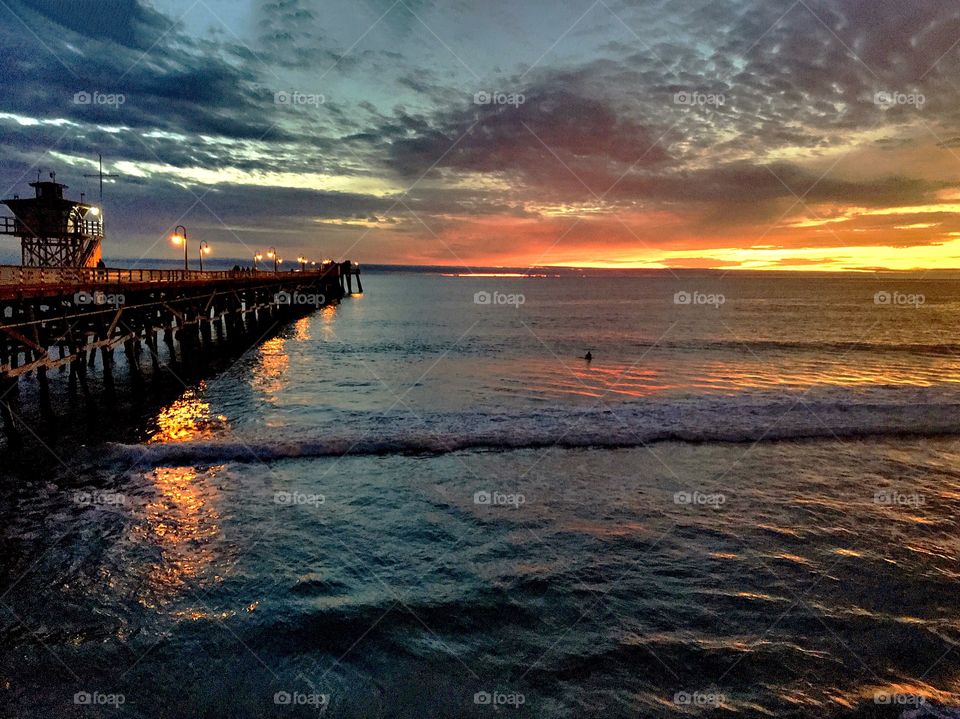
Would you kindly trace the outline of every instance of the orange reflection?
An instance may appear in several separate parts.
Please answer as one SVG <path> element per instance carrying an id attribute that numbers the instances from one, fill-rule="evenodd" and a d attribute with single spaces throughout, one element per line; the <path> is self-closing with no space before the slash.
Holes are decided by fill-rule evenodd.
<path id="1" fill-rule="evenodd" d="M 263 393 L 272 394 L 280 391 L 284 386 L 283 378 L 289 366 L 289 356 L 285 349 L 286 339 L 278 336 L 264 342 L 260 348 L 258 365 L 254 368 L 252 382 L 254 388 Z"/>
<path id="2" fill-rule="evenodd" d="M 701 391 L 718 394 L 731 394 L 748 390 L 801 391 L 815 387 L 868 387 L 880 385 L 927 387 L 945 382 L 960 383 L 960 367 L 952 360 L 919 363 L 877 362 L 872 364 L 854 359 L 849 362 L 839 362 L 820 359 L 763 362 L 752 357 L 743 360 L 713 361 L 690 363 L 675 362 L 652 354 L 641 361 L 596 359 L 589 365 L 575 357 L 503 367 L 503 377 L 508 380 L 516 379 L 528 389 L 540 395 L 639 398 L 680 390 Z"/>
<path id="3" fill-rule="evenodd" d="M 310 330 L 311 320 L 310 316 L 305 316 L 298 320 L 294 325 L 294 330 L 293 339 L 303 342 L 303 341 L 307 341 L 311 338 L 309 330 Z"/>
<path id="4" fill-rule="evenodd" d="M 473 272 L 471 273 L 442 273 L 442 276 L 449 277 L 474 278 L 556 278 L 561 276 L 559 274 L 527 273 L 505 272 L 498 273 L 494 272 L 485 273 Z"/>
<path id="5" fill-rule="evenodd" d="M 181 397 L 159 413 L 157 420 L 158 429 L 149 439 L 147 443 L 181 442 L 213 436 L 219 430 L 226 426 L 226 417 L 222 415 L 212 416 L 209 403 L 201 401 L 194 390 L 187 390 Z M 199 389 L 206 389 L 202 382 Z"/>
<path id="6" fill-rule="evenodd" d="M 161 598 L 174 596 L 189 580 L 199 577 L 215 558 L 214 542 L 221 532 L 219 514 L 214 505 L 217 494 L 216 486 L 207 480 L 224 468 L 219 466 L 207 469 L 201 475 L 195 467 L 163 467 L 152 470 L 146 477 L 153 483 L 156 495 L 145 507 L 145 522 L 134 531 L 143 541 L 155 546 L 159 552 L 159 560 L 149 566 L 146 583 L 151 595 Z M 150 605 L 149 597 L 142 597 L 141 604 Z"/>
<path id="7" fill-rule="evenodd" d="M 321 308 L 319 312 L 319 317 L 321 321 L 320 327 L 325 339 L 333 341 L 337 341 L 337 336 L 334 330 L 334 322 L 336 318 L 336 305 L 328 305 Z"/>
<path id="8" fill-rule="evenodd" d="M 863 700 L 876 702 L 878 697 L 883 697 L 886 704 L 900 704 L 905 707 L 918 705 L 921 698 L 926 703 L 934 703 L 948 706 L 957 704 L 960 699 L 957 680 L 953 679 L 949 681 L 947 686 L 943 688 L 936 687 L 919 679 L 915 681 L 905 679 L 884 685 L 871 685 L 860 687 L 849 693 L 846 698 L 852 702 Z"/>

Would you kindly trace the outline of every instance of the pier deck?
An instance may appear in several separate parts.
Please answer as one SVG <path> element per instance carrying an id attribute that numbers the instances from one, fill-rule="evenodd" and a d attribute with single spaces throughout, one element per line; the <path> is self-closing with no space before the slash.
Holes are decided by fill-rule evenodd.
<path id="1" fill-rule="evenodd" d="M 265 270 L 211 271 L 145 269 L 51 268 L 0 265 L 0 301 L 56 297 L 85 290 L 138 290 L 160 287 L 172 290 L 203 285 L 221 288 L 251 286 L 260 283 L 276 283 L 279 279 L 285 282 L 296 280 L 302 282 L 329 277 L 339 283 L 342 275 L 349 271 L 356 277 L 355 268 L 343 269 L 351 263 L 330 263 L 311 270 L 279 273 Z"/>

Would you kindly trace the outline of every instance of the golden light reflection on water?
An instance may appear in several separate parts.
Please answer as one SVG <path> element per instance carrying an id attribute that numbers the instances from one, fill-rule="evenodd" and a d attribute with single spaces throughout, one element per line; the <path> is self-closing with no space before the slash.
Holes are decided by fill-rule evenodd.
<path id="1" fill-rule="evenodd" d="M 858 688 L 844 696 L 836 697 L 839 703 L 855 703 L 859 700 L 876 703 L 878 697 L 883 697 L 882 703 L 900 705 L 906 708 L 916 704 L 916 700 L 923 698 L 925 703 L 934 703 L 944 706 L 954 706 L 960 703 L 960 694 L 957 679 L 949 680 L 947 688 L 941 689 L 920 680 L 904 680 L 883 685 L 869 685 Z"/>
<path id="2" fill-rule="evenodd" d="M 219 513 L 214 505 L 218 492 L 210 479 L 223 470 L 223 466 L 211 467 L 201 472 L 192 466 L 179 467 L 158 467 L 145 476 L 155 489 L 155 495 L 145 506 L 144 522 L 137 527 L 135 534 L 139 540 L 155 547 L 159 554 L 157 561 L 149 565 L 146 578 L 149 593 L 140 600 L 145 605 L 171 598 L 182 590 L 186 583 L 201 576 L 216 558 L 215 541 L 221 533 Z"/>
<path id="3" fill-rule="evenodd" d="M 319 328 L 323 338 L 326 340 L 334 341 L 338 338 L 335 331 L 336 307 L 331 305 L 320 308 L 319 312 L 314 314 L 314 318 L 318 316 L 320 321 Z"/>
<path id="4" fill-rule="evenodd" d="M 264 342 L 259 351 L 259 363 L 253 368 L 252 387 L 263 394 L 274 395 L 283 389 L 285 376 L 289 366 L 289 356 L 285 348 L 286 338 L 278 336 Z"/>
<path id="5" fill-rule="evenodd" d="M 849 549 L 845 548 L 837 548 L 833 550 L 835 554 L 848 557 L 855 558 L 862 558 L 863 554 L 854 550 Z"/>
<path id="6" fill-rule="evenodd" d="M 301 342 L 310 340 L 311 336 L 310 334 L 311 320 L 310 316 L 305 316 L 296 321 L 293 327 L 293 339 Z"/>
<path id="7" fill-rule="evenodd" d="M 148 439 L 148 443 L 182 442 L 210 437 L 226 427 L 227 419 L 222 415 L 212 415 L 210 404 L 199 399 L 195 390 L 187 390 L 181 397 L 167 407 L 161 410 L 156 419 L 157 429 Z M 198 388 L 201 392 L 206 388 L 202 382 Z"/>

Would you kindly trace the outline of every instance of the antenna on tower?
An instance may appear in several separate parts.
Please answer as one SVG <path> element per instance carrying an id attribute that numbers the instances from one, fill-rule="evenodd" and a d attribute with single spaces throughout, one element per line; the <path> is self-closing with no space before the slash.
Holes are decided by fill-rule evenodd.
<path id="1" fill-rule="evenodd" d="M 102 211 L 103 208 L 103 178 L 117 178 L 121 175 L 113 174 L 104 174 L 103 170 L 102 155 L 98 153 L 99 171 L 97 174 L 84 174 L 83 177 L 88 178 L 99 178 L 99 202 Z"/>

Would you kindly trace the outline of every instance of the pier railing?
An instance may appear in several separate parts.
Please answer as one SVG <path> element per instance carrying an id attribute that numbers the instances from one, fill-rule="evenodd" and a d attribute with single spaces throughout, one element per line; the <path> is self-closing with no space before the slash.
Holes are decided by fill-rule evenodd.
<path id="1" fill-rule="evenodd" d="M 43 226 L 46 232 L 61 237 L 71 237 L 77 235 L 85 235 L 103 238 L 103 226 L 101 220 L 77 220 L 64 221 L 52 228 L 48 225 Z M 14 217 L 2 216 L 0 220 L 0 235 L 20 235 L 30 237 L 36 237 L 41 234 L 41 230 L 30 226 Z"/>
<path id="2" fill-rule="evenodd" d="M 229 280 L 258 279 L 268 280 L 273 277 L 289 278 L 299 275 L 319 276 L 328 272 L 338 263 L 326 263 L 309 269 L 278 273 L 270 270 L 242 270 L 208 271 L 153 269 L 79 268 L 53 268 L 0 265 L 0 287 L 48 287 L 158 283 L 207 282 Z"/>

